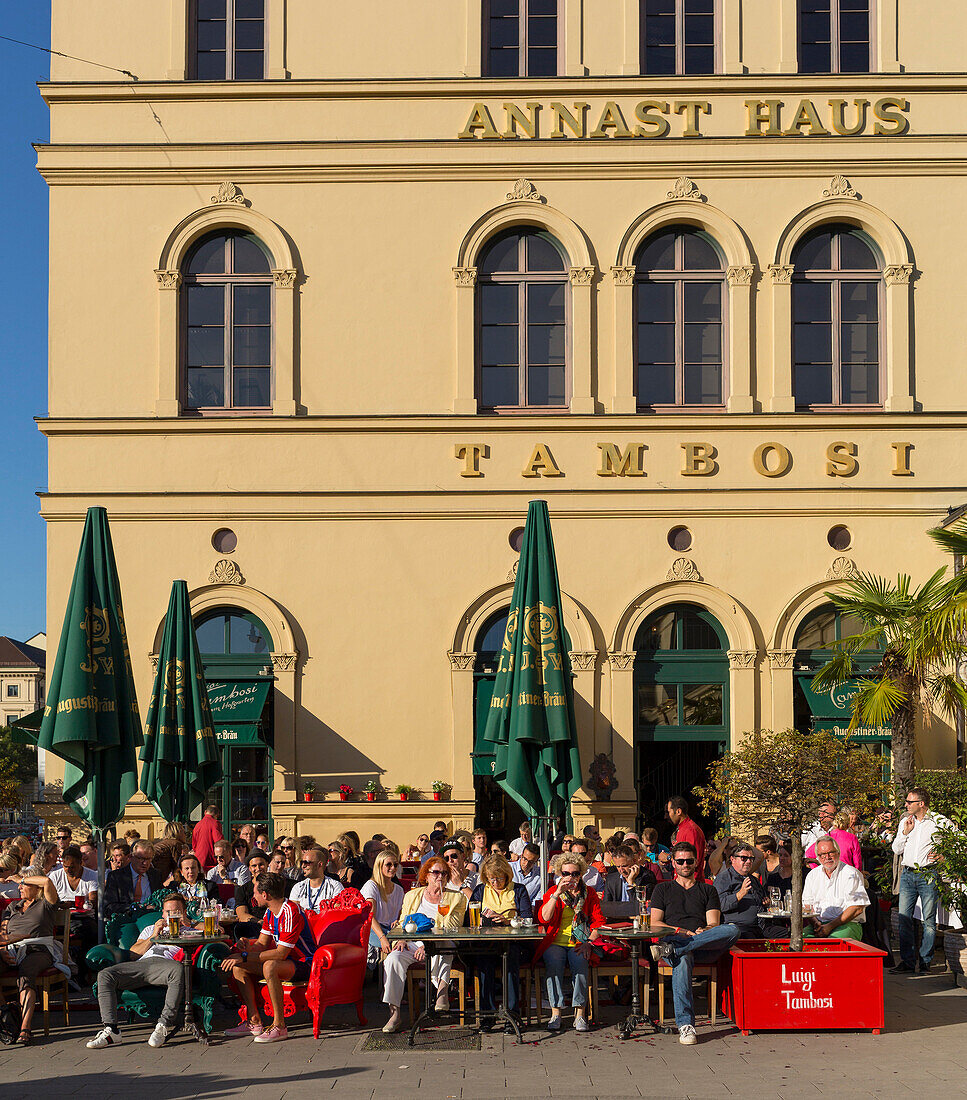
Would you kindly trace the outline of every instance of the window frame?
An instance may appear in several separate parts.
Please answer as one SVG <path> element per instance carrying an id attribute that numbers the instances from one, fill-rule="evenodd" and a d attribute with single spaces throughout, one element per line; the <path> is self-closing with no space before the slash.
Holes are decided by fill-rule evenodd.
<path id="1" fill-rule="evenodd" d="M 876 73 L 876 50 L 877 32 L 876 15 L 878 6 L 875 0 L 867 0 L 868 14 L 868 69 L 862 72 L 844 72 L 841 67 L 840 8 L 841 0 L 830 0 L 830 65 L 828 75 L 851 75 L 856 76 Z M 803 75 L 827 75 L 826 72 L 821 73 L 804 70 L 802 66 L 803 28 L 803 14 L 802 0 L 795 0 L 796 8 L 796 72 Z"/>
<path id="2" fill-rule="evenodd" d="M 179 290 L 179 382 L 182 414 L 190 416 L 263 416 L 272 414 L 276 393 L 276 341 L 277 329 L 276 282 L 273 272 L 273 259 L 267 245 L 256 233 L 242 227 L 224 227 L 199 236 L 186 253 L 182 266 L 182 278 Z M 232 358 L 233 332 L 234 287 L 241 285 L 270 287 L 269 336 L 269 401 L 267 405 L 237 406 L 233 403 L 219 406 L 191 406 L 188 402 L 188 291 L 191 286 L 219 286 L 224 288 L 223 303 L 223 364 L 225 395 L 231 394 L 234 401 L 234 372 L 236 368 Z M 217 236 L 228 238 L 234 235 L 245 235 L 255 238 L 266 255 L 268 272 L 250 275 L 230 273 L 211 275 L 188 275 L 186 269 L 196 248 L 205 240 Z"/>
<path id="3" fill-rule="evenodd" d="M 552 238 L 562 255 L 563 271 L 559 273 L 532 273 L 524 271 L 493 275 L 484 275 L 478 266 L 474 307 L 474 332 L 475 388 L 478 411 L 483 414 L 496 415 L 560 415 L 569 413 L 573 395 L 573 312 L 570 271 L 570 260 L 561 241 L 550 231 L 537 226 L 521 225 L 507 229 L 492 236 L 482 248 L 486 249 L 498 236 L 509 235 L 509 231 L 515 231 L 518 237 L 518 251 L 526 253 L 526 238 L 529 233 L 542 233 Z M 531 405 L 526 402 L 529 364 L 527 360 L 527 340 L 526 285 L 562 283 L 565 294 L 564 322 L 565 330 L 564 363 L 564 402 L 560 405 Z M 493 406 L 484 405 L 481 398 L 483 377 L 482 346 L 481 287 L 487 285 L 506 285 L 518 283 L 518 396 L 521 402 L 517 405 Z"/>
<path id="4" fill-rule="evenodd" d="M 885 262 L 880 249 L 872 238 L 861 229 L 848 223 L 832 222 L 798 238 L 791 250 L 792 267 L 790 306 L 790 361 L 792 372 L 792 395 L 795 413 L 862 412 L 877 412 L 886 410 L 888 381 L 886 368 L 887 346 L 886 287 L 884 275 Z M 879 399 L 877 403 L 846 403 L 840 402 L 800 404 L 797 397 L 796 360 L 796 287 L 805 283 L 828 283 L 837 289 L 831 296 L 830 342 L 832 355 L 831 374 L 831 395 L 842 394 L 842 296 L 839 288 L 846 282 L 875 282 L 877 286 L 877 386 Z M 838 235 L 845 231 L 856 233 L 870 249 L 878 263 L 876 270 L 849 269 L 845 271 L 833 269 L 828 272 L 812 268 L 813 276 L 795 269 L 795 252 L 802 241 L 823 232 L 833 236 L 832 246 L 839 252 Z"/>
<path id="5" fill-rule="evenodd" d="M 8 683 L 6 686 L 5 698 L 10 699 L 20 699 L 20 685 L 16 683 Z"/>
<path id="6" fill-rule="evenodd" d="M 637 0 L 639 27 L 638 62 L 639 76 L 690 76 L 717 75 L 723 73 L 723 23 L 722 12 L 723 0 L 713 0 L 713 61 L 711 73 L 690 73 L 685 70 L 685 0 L 675 0 L 675 74 L 651 74 L 646 67 L 647 0 Z"/>
<path id="7" fill-rule="evenodd" d="M 556 71 L 554 75 L 541 77 L 531 76 L 527 71 L 527 62 L 529 19 L 528 0 L 518 0 L 518 70 L 515 76 L 493 76 L 489 71 L 491 0 L 482 0 L 481 9 L 481 74 L 483 78 L 504 80 L 519 79 L 555 79 L 564 75 L 564 48 L 565 0 L 556 0 Z M 523 17 L 521 13 L 522 5 L 524 9 Z"/>
<path id="8" fill-rule="evenodd" d="M 728 266 L 722 248 L 710 233 L 698 227 L 671 224 L 657 229 L 642 240 L 634 252 L 637 256 L 652 238 L 671 231 L 675 232 L 676 263 L 680 261 L 684 246 L 684 234 L 690 232 L 700 234 L 717 253 L 723 265 L 716 271 L 691 271 L 683 268 L 649 273 L 648 278 L 642 277 L 637 263 L 634 264 L 632 304 L 632 348 L 636 413 L 658 415 L 679 412 L 726 412 L 729 398 L 729 373 L 728 352 L 730 344 L 729 316 L 730 312 L 730 286 L 728 280 Z M 683 398 L 673 403 L 642 404 L 639 389 L 639 374 L 637 302 L 639 285 L 646 282 L 673 283 L 675 287 L 675 325 L 674 340 L 675 364 L 675 392 Z M 721 402 L 714 404 L 685 404 L 684 399 L 684 352 L 685 332 L 684 309 L 684 282 L 714 282 L 721 282 L 720 314 Z"/>
<path id="9" fill-rule="evenodd" d="M 191 0 L 189 11 L 188 26 L 188 79 L 194 81 L 210 82 L 225 81 L 254 81 L 267 79 L 269 64 L 269 7 L 271 0 L 263 0 L 263 39 L 262 50 L 263 60 L 261 77 L 238 77 L 234 76 L 235 60 L 235 0 L 226 0 L 226 74 L 218 78 L 203 78 L 198 76 L 198 0 Z"/>

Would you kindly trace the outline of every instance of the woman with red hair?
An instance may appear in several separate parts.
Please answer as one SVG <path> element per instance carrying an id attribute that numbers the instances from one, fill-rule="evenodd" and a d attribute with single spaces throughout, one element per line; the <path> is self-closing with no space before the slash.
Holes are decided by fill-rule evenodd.
<path id="1" fill-rule="evenodd" d="M 464 893 L 448 887 L 449 870 L 445 861 L 439 856 L 432 856 L 421 866 L 416 887 L 404 896 L 399 923 L 404 929 L 409 918 L 419 914 L 433 921 L 435 933 L 455 930 L 462 925 L 468 902 Z M 384 961 L 384 988 L 383 1001 L 391 1007 L 391 1016 L 382 1030 L 386 1033 L 397 1032 L 401 1026 L 400 1009 L 407 971 L 411 965 L 425 962 L 425 949 L 422 941 L 410 942 L 397 942 Z M 431 979 L 437 990 L 436 1011 L 447 1012 L 449 1007 L 449 982 L 453 955 L 434 954 L 431 961 Z M 428 989 L 426 994 L 428 1000 L 432 991 Z"/>

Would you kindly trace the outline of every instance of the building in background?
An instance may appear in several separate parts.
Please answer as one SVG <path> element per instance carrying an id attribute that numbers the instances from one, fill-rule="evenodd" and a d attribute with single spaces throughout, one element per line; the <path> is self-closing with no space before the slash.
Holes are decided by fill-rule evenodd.
<path id="1" fill-rule="evenodd" d="M 141 706 L 146 708 L 171 579 L 186 577 L 215 700 L 227 776 L 217 795 L 228 823 L 269 815 L 284 832 L 382 831 L 406 842 L 432 812 L 461 826 L 514 824 L 480 743 L 528 499 L 548 500 L 558 559 L 586 785 L 573 802 L 577 824 L 656 821 L 667 797 L 701 782 L 706 764 L 753 727 L 845 726 L 850 691 L 813 693 L 812 675 L 832 641 L 848 631 L 824 593 L 858 571 L 926 577 L 944 561 L 924 533 L 963 499 L 967 382 L 960 364 L 967 260 L 963 163 L 967 10 L 920 0 L 470 0 L 432 5 L 366 0 L 342 7 L 305 0 L 100 0 L 83 6 L 52 0 L 51 140 L 37 152 L 50 192 L 49 488 L 41 503 L 48 530 L 48 630 L 59 631 L 86 507 L 100 503 L 109 511 Z M 338 801 L 338 785 L 450 783 L 442 803 Z M 953 765 L 957 735 L 939 718 L 920 737 L 924 766 Z M 868 729 L 859 736 L 889 764 L 889 730 Z M 151 807 L 135 801 L 128 818 L 150 829 Z M 134 73 L 113 80 L 75 57 Z M 614 792 L 593 784 L 614 770 Z"/>

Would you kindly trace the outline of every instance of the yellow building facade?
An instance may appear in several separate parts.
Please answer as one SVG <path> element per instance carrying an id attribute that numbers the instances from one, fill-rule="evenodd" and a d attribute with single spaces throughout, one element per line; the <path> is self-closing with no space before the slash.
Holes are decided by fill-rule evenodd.
<path id="1" fill-rule="evenodd" d="M 669 796 L 701 780 L 706 762 L 751 729 L 841 723 L 848 698 L 821 700 L 809 688 L 818 655 L 843 630 L 824 593 L 858 571 L 923 579 L 945 562 L 924 533 L 963 502 L 967 389 L 961 369 L 967 254 L 963 61 L 967 11 L 917 0 L 466 0 L 413 4 L 368 0 L 337 9 L 307 0 L 53 0 L 52 46 L 57 54 L 46 86 L 52 138 L 37 151 L 50 202 L 49 475 L 41 509 L 48 525 L 48 631 L 56 646 L 86 507 L 109 510 L 139 697 L 146 707 L 171 579 L 184 576 L 220 699 L 251 685 L 263 708 L 231 742 L 231 711 L 221 714 L 230 777 L 221 795 L 229 820 L 269 814 L 280 832 L 382 831 L 406 843 L 438 816 L 457 826 L 505 824 L 474 732 L 516 566 L 517 533 L 532 497 L 548 500 L 565 607 L 585 786 L 574 800 L 575 824 L 652 822 Z M 441 802 L 339 799 L 338 785 L 450 784 Z M 939 718 L 920 737 L 924 767 L 954 766 L 958 733 Z M 153 829 L 151 806 L 133 802 L 126 820 Z M 872 751 L 887 751 L 888 731 L 868 730 Z"/>

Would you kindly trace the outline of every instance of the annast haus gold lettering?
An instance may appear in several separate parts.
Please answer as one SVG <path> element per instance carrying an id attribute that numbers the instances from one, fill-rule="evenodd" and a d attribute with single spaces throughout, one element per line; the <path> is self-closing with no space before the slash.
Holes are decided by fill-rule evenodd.
<path id="1" fill-rule="evenodd" d="M 715 112 L 733 121 L 729 131 L 744 137 L 873 136 L 902 136 L 910 131 L 908 99 L 894 95 L 871 99 L 866 97 L 784 100 L 778 98 L 726 100 L 715 106 L 712 101 L 697 99 L 668 100 L 657 98 L 630 101 L 610 100 L 593 104 L 586 101 L 504 102 L 499 106 L 480 101 L 473 103 L 457 138 L 468 140 L 574 140 L 650 139 L 667 137 L 698 138 L 709 135 L 703 130 L 704 120 Z"/>

